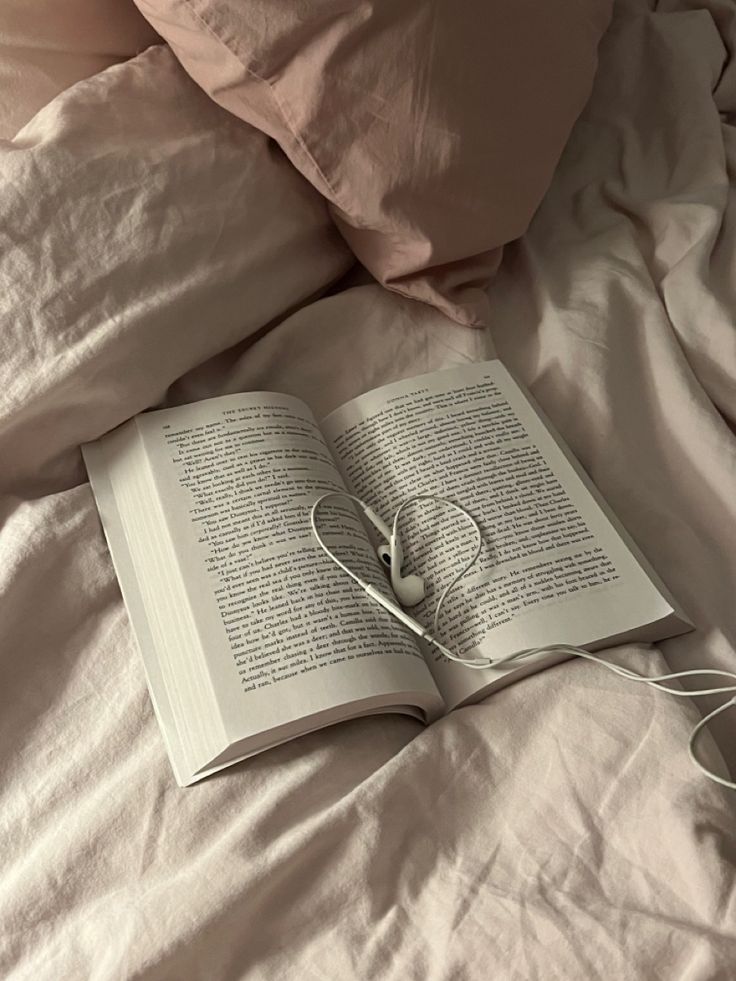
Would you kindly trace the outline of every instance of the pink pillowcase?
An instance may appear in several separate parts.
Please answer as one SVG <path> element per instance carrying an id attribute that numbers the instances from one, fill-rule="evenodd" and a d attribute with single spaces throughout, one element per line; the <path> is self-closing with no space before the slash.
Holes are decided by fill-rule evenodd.
<path id="1" fill-rule="evenodd" d="M 597 44 L 610 18 L 611 0 L 558 0 L 553 4 L 530 0 L 363 0 L 280 2 L 269 0 L 136 0 L 141 11 L 170 45 L 189 74 L 220 104 L 273 137 L 307 178 L 329 200 L 335 221 L 358 258 L 388 288 L 433 304 L 462 324 L 479 325 L 486 319 L 485 288 L 499 262 L 502 245 L 523 234 L 546 189 L 571 128 L 588 97 L 596 65 Z"/>

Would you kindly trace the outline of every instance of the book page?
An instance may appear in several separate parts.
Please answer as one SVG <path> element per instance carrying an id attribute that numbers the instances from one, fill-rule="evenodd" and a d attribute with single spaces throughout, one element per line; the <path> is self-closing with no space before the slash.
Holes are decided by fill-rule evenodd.
<path id="1" fill-rule="evenodd" d="M 350 402 L 327 417 L 322 426 L 349 487 L 389 522 L 401 501 L 416 494 L 434 494 L 454 500 L 476 517 L 484 536 L 479 561 L 444 602 L 438 632 L 439 639 L 459 656 L 501 656 L 520 649 L 558 643 L 583 646 L 670 615 L 673 608 L 653 581 L 653 574 L 624 542 L 594 494 L 503 365 L 496 361 L 447 370 L 386 386 Z M 430 629 L 438 595 L 471 555 L 476 536 L 467 522 L 447 507 L 422 502 L 411 507 L 402 522 L 401 535 L 408 571 L 426 577 L 427 597 L 410 613 Z M 427 658 L 446 703 L 452 707 L 490 683 L 499 672 L 467 670 L 429 649 Z"/>
<path id="2" fill-rule="evenodd" d="M 137 574 L 137 564 L 134 550 L 139 536 L 126 528 L 119 502 L 120 486 L 116 491 L 109 457 L 116 459 L 125 472 L 131 472 L 137 467 L 136 454 L 140 449 L 133 423 L 120 427 L 101 441 L 83 445 L 82 451 L 102 523 L 130 620 L 143 661 L 151 699 L 178 784 L 183 785 L 195 765 L 197 750 L 192 744 L 196 736 L 195 727 L 180 709 L 179 700 L 171 698 L 170 682 L 175 680 L 166 677 L 165 666 L 159 654 L 159 637 L 155 636 L 158 622 L 149 616 L 145 580 Z"/>
<path id="3" fill-rule="evenodd" d="M 432 679 L 411 634 L 399 624 L 388 622 L 359 588 L 319 549 L 310 531 L 309 510 L 316 497 L 328 491 L 343 489 L 343 483 L 312 415 L 303 403 L 288 396 L 266 393 L 252 393 L 219 398 L 138 416 L 137 423 L 174 550 L 229 742 L 344 704 L 397 692 L 405 703 L 415 695 L 423 709 L 439 701 Z M 326 505 L 322 522 L 326 540 L 367 579 L 380 575 L 380 565 L 351 504 Z"/>

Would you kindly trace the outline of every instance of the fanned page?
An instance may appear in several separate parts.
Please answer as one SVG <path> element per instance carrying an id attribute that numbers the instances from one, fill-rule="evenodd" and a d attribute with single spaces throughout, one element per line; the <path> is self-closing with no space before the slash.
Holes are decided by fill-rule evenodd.
<path id="1" fill-rule="evenodd" d="M 345 488 L 313 416 L 303 403 L 286 395 L 258 393 L 222 397 L 138 416 L 130 425 L 136 426 L 155 499 L 160 503 L 161 535 L 168 538 L 175 567 L 163 574 L 168 583 L 181 582 L 184 608 L 180 611 L 196 631 L 208 686 L 213 694 L 225 739 L 208 761 L 210 768 L 338 719 L 393 708 L 427 719 L 441 712 L 441 698 L 411 633 L 385 616 L 315 544 L 309 524 L 309 507 L 321 493 Z M 324 535 L 366 578 L 377 579 L 383 572 L 352 505 L 325 508 Z M 129 516 L 122 520 L 134 560 L 115 564 L 129 576 L 131 564 L 137 577 L 150 579 L 146 547 Z M 148 619 L 159 617 L 167 582 L 149 584 Z M 132 464 L 116 468 L 111 490 L 119 496 Z M 176 674 L 176 651 L 168 651 L 169 675 Z M 160 688 L 161 670 L 148 671 Z M 111 540 L 113 556 L 123 550 Z M 101 484 L 90 470 L 96 493 Z M 170 676 L 166 701 L 172 698 Z"/>
<path id="2" fill-rule="evenodd" d="M 635 636 L 647 640 L 687 630 L 687 623 L 674 612 L 674 601 L 612 516 L 590 483 L 500 361 L 493 361 L 450 369 L 392 384 L 357 398 L 331 413 L 321 424 L 351 490 L 389 520 L 403 499 L 424 493 L 453 499 L 478 520 L 484 536 L 480 559 L 443 604 L 438 634 L 442 642 L 461 655 L 498 657 L 517 650 L 557 643 L 588 647 Z M 454 512 L 438 504 L 422 502 L 410 507 L 401 523 L 401 535 L 410 570 L 426 578 L 428 595 L 411 613 L 430 628 L 438 594 L 467 560 L 475 542 L 473 530 Z M 430 649 L 426 657 L 449 709 L 555 660 L 548 655 L 522 667 L 477 671 L 458 666 Z"/>

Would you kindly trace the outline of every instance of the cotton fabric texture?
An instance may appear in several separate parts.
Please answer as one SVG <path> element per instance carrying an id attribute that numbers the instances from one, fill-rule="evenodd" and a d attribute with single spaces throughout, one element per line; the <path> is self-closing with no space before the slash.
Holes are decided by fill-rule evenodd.
<path id="1" fill-rule="evenodd" d="M 0 6 L 0 138 L 11 139 L 34 114 L 57 95 L 76 82 L 100 72 L 111 65 L 130 58 L 158 40 L 157 34 L 128 0 L 64 0 L 63 4 L 52 0 L 4 0 Z"/>
<path id="2" fill-rule="evenodd" d="M 523 234 L 545 191 L 572 126 L 589 95 L 596 64 L 596 47 L 610 17 L 611 0 L 561 0 L 551 5 L 532 0 L 473 0 L 469 2 L 410 0 L 320 0 L 277 4 L 264 0 L 136 0 L 140 10 L 167 41 L 185 69 L 219 104 L 276 139 L 291 161 L 330 203 L 332 216 L 352 251 L 380 282 L 397 292 L 432 304 L 462 325 L 487 323 L 485 287 L 500 261 L 502 245 Z"/>
<path id="3" fill-rule="evenodd" d="M 318 415 L 381 383 L 500 352 L 552 419 L 642 549 L 694 619 L 697 630 L 651 651 L 625 648 L 610 655 L 643 673 L 702 666 L 733 668 L 736 648 L 732 542 L 736 539 L 736 344 L 734 338 L 736 19 L 718 0 L 658 3 L 620 2 L 602 45 L 594 89 L 528 231 L 506 250 L 488 297 L 491 330 L 463 328 L 432 306 L 388 291 L 354 273 L 352 253 L 331 220 L 324 198 L 268 137 L 218 106 L 189 78 L 170 50 L 157 46 L 68 88 L 0 148 L 0 976 L 14 981 L 235 979 L 484 981 L 534 978 L 729 981 L 736 961 L 736 807 L 733 794 L 706 781 L 687 759 L 687 742 L 697 707 L 575 661 L 543 672 L 428 727 L 397 716 L 361 720 L 298 739 L 182 792 L 173 780 L 77 446 L 144 409 L 235 391 L 276 389 L 307 399 Z M 726 714 L 713 729 L 719 749 L 734 767 L 736 722 Z M 706 738 L 703 759 L 718 768 L 718 748 Z"/>

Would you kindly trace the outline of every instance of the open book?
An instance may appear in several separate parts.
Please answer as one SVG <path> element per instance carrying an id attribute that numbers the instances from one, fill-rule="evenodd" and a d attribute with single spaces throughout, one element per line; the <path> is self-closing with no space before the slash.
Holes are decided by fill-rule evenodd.
<path id="1" fill-rule="evenodd" d="M 406 713 L 426 722 L 563 658 L 547 654 L 501 669 L 468 670 L 427 647 L 369 597 L 316 545 L 309 524 L 310 507 L 325 492 L 347 488 L 389 521 L 403 499 L 423 492 L 456 500 L 477 519 L 485 535 L 482 556 L 444 604 L 438 637 L 448 648 L 464 656 L 500 656 L 519 649 L 559 643 L 596 648 L 627 640 L 655 640 L 688 630 L 687 619 L 533 403 L 498 361 L 454 368 L 391 384 L 348 402 L 319 423 L 304 402 L 286 395 L 260 392 L 230 395 L 140 415 L 82 449 L 130 619 L 144 660 L 150 691 L 178 782 L 185 786 L 223 767 L 299 735 L 350 718 L 386 712 Z M 412 616 L 430 627 L 437 596 L 464 563 L 476 541 L 466 521 L 448 508 L 424 501 L 409 508 L 400 529 L 408 571 L 424 576 L 429 591 Z M 345 499 L 324 504 L 319 527 L 329 546 L 364 579 L 391 593 L 373 529 Z"/>

